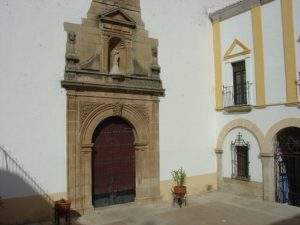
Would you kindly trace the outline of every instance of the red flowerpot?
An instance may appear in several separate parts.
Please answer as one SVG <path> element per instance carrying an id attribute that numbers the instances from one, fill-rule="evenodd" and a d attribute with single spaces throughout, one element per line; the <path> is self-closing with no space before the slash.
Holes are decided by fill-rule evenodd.
<path id="1" fill-rule="evenodd" d="M 173 190 L 175 195 L 177 196 L 175 197 L 181 197 L 181 198 L 185 196 L 186 194 L 186 188 L 187 190 L 186 186 L 174 186 L 174 190 Z"/>
<path id="2" fill-rule="evenodd" d="M 63 214 L 69 211 L 70 211 L 71 201 L 63 199 L 60 200 L 55 202 L 55 206 L 56 210 L 60 213 L 58 214 Z"/>

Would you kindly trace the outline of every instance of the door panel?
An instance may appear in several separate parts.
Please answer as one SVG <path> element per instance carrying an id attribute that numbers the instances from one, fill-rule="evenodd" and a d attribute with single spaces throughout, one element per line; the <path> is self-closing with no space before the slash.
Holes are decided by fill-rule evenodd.
<path id="1" fill-rule="evenodd" d="M 97 206 L 101 206 L 110 205 L 134 201 L 135 193 L 135 161 L 134 138 L 132 127 L 119 117 L 113 117 L 104 121 L 97 130 L 99 132 L 95 135 L 93 157 L 93 203 Z"/>
<path id="2" fill-rule="evenodd" d="M 235 105 L 238 105 L 247 104 L 247 90 L 246 78 L 245 61 L 240 61 L 242 62 L 237 62 L 232 64 L 233 70 L 233 76 L 234 94 L 234 101 Z"/>

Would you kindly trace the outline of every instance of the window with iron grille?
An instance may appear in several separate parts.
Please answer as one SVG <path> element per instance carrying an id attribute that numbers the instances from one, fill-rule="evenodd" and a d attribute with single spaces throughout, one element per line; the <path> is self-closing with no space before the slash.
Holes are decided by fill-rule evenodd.
<path id="1" fill-rule="evenodd" d="M 232 62 L 231 64 L 232 68 L 232 85 L 226 86 L 228 85 L 223 85 L 223 88 L 222 92 L 223 96 L 224 108 L 228 107 L 239 106 L 249 106 L 250 104 L 250 88 L 252 84 L 251 82 L 247 81 L 246 70 L 246 64 L 245 60 L 241 61 Z"/>
<path id="2" fill-rule="evenodd" d="M 236 179 L 245 180 L 250 180 L 249 169 L 249 146 L 250 148 L 249 142 L 246 142 L 243 138 L 241 133 L 239 133 L 237 137 L 234 141 L 231 142 L 232 156 L 232 178 Z"/>

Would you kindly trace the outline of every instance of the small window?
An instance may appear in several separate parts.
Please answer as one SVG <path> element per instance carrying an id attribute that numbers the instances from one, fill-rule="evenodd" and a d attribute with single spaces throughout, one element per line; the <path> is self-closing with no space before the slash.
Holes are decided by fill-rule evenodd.
<path id="1" fill-rule="evenodd" d="M 245 62 L 244 60 L 242 61 L 232 63 L 233 73 L 233 90 L 234 96 L 233 94 L 234 105 L 247 105 L 248 103 L 247 99 L 248 87 L 246 79 L 246 71 Z"/>
<path id="2" fill-rule="evenodd" d="M 249 143 L 244 141 L 242 137 L 241 133 L 239 133 L 236 139 L 231 143 L 232 153 L 232 178 L 243 180 L 248 180 L 250 179 L 249 172 Z"/>

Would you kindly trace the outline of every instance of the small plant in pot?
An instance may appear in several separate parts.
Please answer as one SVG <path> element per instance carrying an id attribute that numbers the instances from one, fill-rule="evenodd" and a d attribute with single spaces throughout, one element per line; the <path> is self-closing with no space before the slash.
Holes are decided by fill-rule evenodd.
<path id="1" fill-rule="evenodd" d="M 185 172 L 183 168 L 181 166 L 181 168 L 177 170 L 173 170 L 171 173 L 173 181 L 174 181 L 175 185 L 172 190 L 176 197 L 181 198 L 183 198 L 186 194 L 187 189 L 185 185 L 186 181 L 186 177 L 187 177 Z"/>

